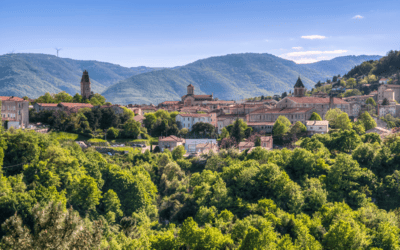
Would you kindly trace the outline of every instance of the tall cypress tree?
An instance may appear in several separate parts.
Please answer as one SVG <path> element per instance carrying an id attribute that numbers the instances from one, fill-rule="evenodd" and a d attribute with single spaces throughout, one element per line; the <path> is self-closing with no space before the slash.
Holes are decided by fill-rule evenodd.
<path id="1" fill-rule="evenodd" d="M 239 143 L 243 140 L 244 136 L 244 132 L 240 125 L 240 121 L 237 118 L 234 124 L 231 132 L 231 136 L 235 139 L 237 143 Z"/>

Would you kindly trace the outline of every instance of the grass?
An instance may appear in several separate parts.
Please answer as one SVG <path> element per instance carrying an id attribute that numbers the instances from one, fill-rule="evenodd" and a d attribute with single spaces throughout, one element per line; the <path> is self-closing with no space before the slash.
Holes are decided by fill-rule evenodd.
<path id="1" fill-rule="evenodd" d="M 111 147 L 109 148 L 115 151 L 119 151 L 124 152 L 124 151 L 133 152 L 137 151 L 140 149 L 129 147 Z"/>
<path id="2" fill-rule="evenodd" d="M 50 135 L 51 136 L 57 140 L 60 141 L 84 141 L 88 139 L 87 137 L 77 134 L 73 133 L 63 132 L 51 132 Z"/>
<path id="3" fill-rule="evenodd" d="M 106 140 L 102 139 L 94 138 L 92 138 L 88 140 L 88 142 L 93 143 L 104 142 L 108 142 Z"/>

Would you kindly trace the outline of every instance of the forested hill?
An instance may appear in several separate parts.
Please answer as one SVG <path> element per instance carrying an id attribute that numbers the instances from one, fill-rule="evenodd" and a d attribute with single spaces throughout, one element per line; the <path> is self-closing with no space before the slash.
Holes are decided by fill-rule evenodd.
<path id="1" fill-rule="evenodd" d="M 57 93 L 63 90 L 72 95 L 80 91 L 80 82 L 83 70 L 88 70 L 91 79 L 93 91 L 100 93 L 112 84 L 137 74 L 151 71 L 156 69 L 145 67 L 128 68 L 113 64 L 104 62 L 75 60 L 66 58 L 60 58 L 52 55 L 40 54 L 24 54 L 8 54 L 0 56 L 0 95 L 4 96 L 8 95 L 23 96 L 27 95 L 31 98 L 35 98 L 47 92 L 53 93 Z"/>
<path id="2" fill-rule="evenodd" d="M 346 75 L 348 77 L 356 77 L 358 76 L 372 74 L 377 76 L 388 77 L 392 75 L 400 72 L 400 51 L 392 51 L 394 50 L 388 52 L 386 56 L 382 57 L 383 58 L 373 60 L 373 59 L 361 63 L 350 70 Z"/>
<path id="3" fill-rule="evenodd" d="M 110 87 L 102 93 L 109 102 L 122 104 L 135 103 L 157 103 L 168 100 L 180 100 L 181 96 L 185 94 L 187 85 L 194 84 L 196 94 L 208 93 L 225 100 L 240 99 L 254 96 L 280 94 L 285 91 L 291 90 L 298 76 L 300 75 L 306 87 L 311 89 L 317 81 L 326 79 L 338 74 L 344 74 L 353 67 L 367 60 L 380 58 L 380 56 L 348 56 L 310 64 L 299 64 L 268 54 L 261 54 L 247 53 L 245 54 L 233 54 L 203 59 L 175 69 L 166 69 L 133 76 Z"/>

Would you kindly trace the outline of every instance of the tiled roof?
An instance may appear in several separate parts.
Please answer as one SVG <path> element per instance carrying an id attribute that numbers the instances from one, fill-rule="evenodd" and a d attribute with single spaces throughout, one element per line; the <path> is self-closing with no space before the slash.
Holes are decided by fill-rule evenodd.
<path id="1" fill-rule="evenodd" d="M 239 145 L 239 147 L 254 147 L 255 145 L 255 143 L 253 142 L 240 142 Z"/>
<path id="2" fill-rule="evenodd" d="M 250 126 L 273 126 L 274 124 L 274 122 L 248 122 L 247 125 Z"/>
<path id="3" fill-rule="evenodd" d="M 141 115 L 137 115 L 132 118 L 136 121 L 140 121 L 139 122 L 143 120 L 144 118 L 145 120 L 145 117 Z"/>
<path id="4" fill-rule="evenodd" d="M 37 105 L 44 107 L 57 107 L 58 105 L 58 103 L 37 103 Z"/>
<path id="5" fill-rule="evenodd" d="M 165 101 L 159 104 L 170 105 L 175 105 L 180 103 L 180 101 Z"/>
<path id="6" fill-rule="evenodd" d="M 244 118 L 247 116 L 243 114 L 221 114 L 223 115 L 219 115 L 218 118 L 220 120 L 228 119 L 233 118 Z"/>
<path id="7" fill-rule="evenodd" d="M 177 114 L 183 117 L 207 117 L 212 116 L 212 114 Z"/>
<path id="8" fill-rule="evenodd" d="M 195 99 L 196 98 L 212 98 L 212 95 L 193 95 Z"/>
<path id="9" fill-rule="evenodd" d="M 321 125 L 327 126 L 329 125 L 329 121 L 325 120 L 319 121 L 309 120 L 311 121 L 306 121 L 306 125 L 308 126 L 312 126 L 314 125 L 319 126 L 323 126 Z"/>
<path id="10" fill-rule="evenodd" d="M 308 108 L 281 108 L 267 109 L 257 110 L 250 113 L 251 114 L 263 114 L 267 113 L 269 114 L 273 113 L 278 114 L 298 113 L 304 113 L 309 111 L 313 109 L 312 107 Z"/>
<path id="11" fill-rule="evenodd" d="M 325 104 L 329 104 L 330 102 L 330 98 L 312 97 L 287 97 L 283 99 L 283 100 L 287 98 L 292 101 L 298 103 L 312 103 Z M 348 104 L 347 102 L 339 98 L 334 98 L 334 104 Z"/>
<path id="12" fill-rule="evenodd" d="M 173 135 L 170 136 L 162 138 L 159 138 L 159 142 L 162 141 L 162 142 L 166 141 L 168 142 L 172 141 L 177 142 L 183 142 L 184 139 L 182 139 Z"/>
<path id="13" fill-rule="evenodd" d="M 24 101 L 24 99 L 20 98 L 21 97 L 9 96 L 0 96 L 0 100 L 3 101 Z"/>

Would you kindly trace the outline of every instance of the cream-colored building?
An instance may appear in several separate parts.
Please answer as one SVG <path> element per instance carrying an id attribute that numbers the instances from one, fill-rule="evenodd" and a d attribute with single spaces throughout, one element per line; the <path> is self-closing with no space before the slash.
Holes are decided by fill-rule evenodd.
<path id="1" fill-rule="evenodd" d="M 3 122 L 8 121 L 13 127 L 18 128 L 22 127 L 23 128 L 27 128 L 29 123 L 29 102 L 21 98 L 12 96 L 0 96 L 1 104 L 1 114 L 2 120 Z"/>
<path id="2" fill-rule="evenodd" d="M 171 151 L 176 147 L 184 144 L 185 143 L 185 139 L 177 137 L 173 135 L 166 137 L 159 137 L 159 143 L 158 145 L 160 149 L 162 152 L 166 149 L 170 150 Z"/>
<path id="3" fill-rule="evenodd" d="M 378 102 L 383 101 L 384 98 L 386 98 L 389 100 L 395 100 L 398 102 L 400 102 L 400 85 L 387 84 L 383 84 L 378 87 L 378 91 L 377 100 Z"/>
<path id="4" fill-rule="evenodd" d="M 321 120 L 323 121 L 306 121 L 306 125 L 308 134 L 312 135 L 315 134 L 325 134 L 329 132 L 329 121 L 325 120 Z"/>

